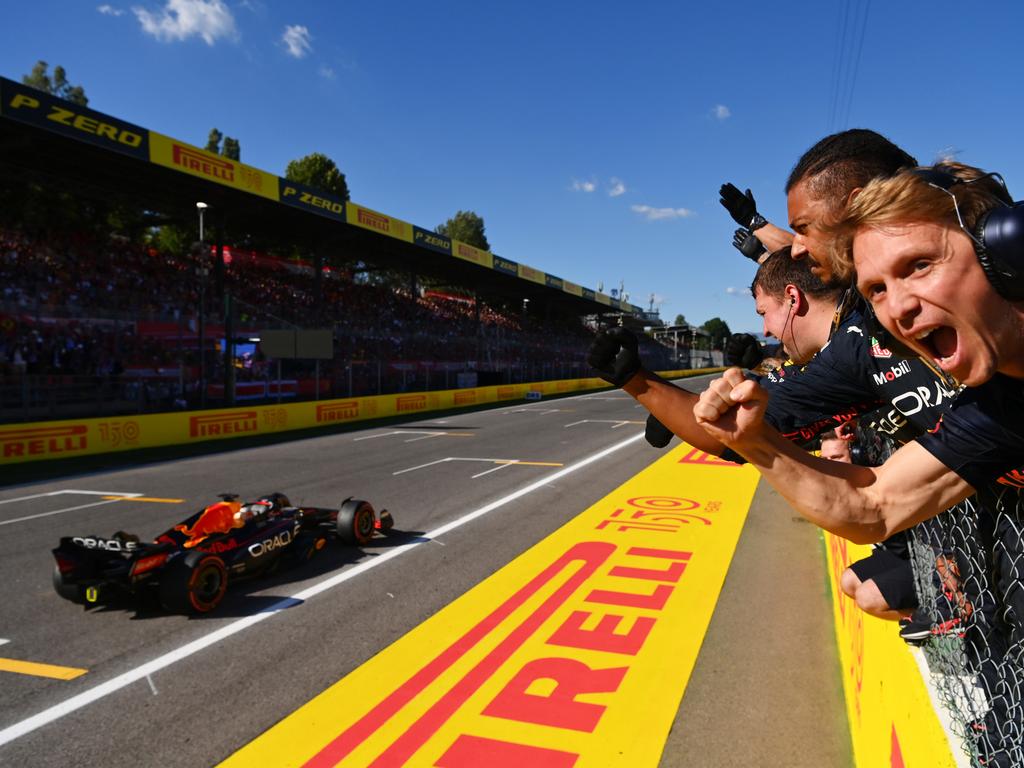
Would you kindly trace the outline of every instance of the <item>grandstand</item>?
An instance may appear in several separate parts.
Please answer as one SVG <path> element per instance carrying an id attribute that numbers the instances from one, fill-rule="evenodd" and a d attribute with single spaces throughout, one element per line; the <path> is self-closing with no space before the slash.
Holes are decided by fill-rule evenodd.
<path id="1" fill-rule="evenodd" d="M 639 307 L 348 201 L 344 201 L 98 112 L 64 102 L 20 84 L 0 78 L 0 163 L 5 170 L 3 219 L 0 223 L 0 372 L 0 422 L 181 409 L 254 401 L 367 395 L 587 376 L 584 353 L 596 328 L 616 321 L 639 328 L 652 319 Z M 331 328 L 334 357 L 324 361 L 269 358 L 259 342 L 261 332 L 281 328 Z M 163 226 L 198 234 L 196 202 L 206 202 L 207 242 L 200 247 L 158 248 L 152 234 Z M 668 369 L 681 359 L 680 348 L 644 340 L 649 366 Z M 98 226 L 116 211 L 126 224 Z"/>

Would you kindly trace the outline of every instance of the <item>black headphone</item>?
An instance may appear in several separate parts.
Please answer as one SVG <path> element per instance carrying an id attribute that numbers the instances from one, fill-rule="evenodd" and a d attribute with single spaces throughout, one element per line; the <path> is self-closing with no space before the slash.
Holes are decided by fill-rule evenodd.
<path id="1" fill-rule="evenodd" d="M 1024 202 L 1013 202 L 1000 175 L 996 173 L 986 174 L 976 179 L 961 179 L 954 174 L 951 167 L 940 164 L 929 168 L 914 169 L 913 173 L 929 185 L 945 192 L 953 198 L 955 212 L 961 227 L 973 242 L 978 261 L 995 290 L 1003 297 L 1011 301 L 1024 301 Z M 1005 193 L 1004 204 L 996 207 L 982 215 L 972 231 L 967 229 L 962 220 L 956 198 L 951 189 L 958 184 L 970 184 L 987 178 L 993 178 L 999 181 Z"/>

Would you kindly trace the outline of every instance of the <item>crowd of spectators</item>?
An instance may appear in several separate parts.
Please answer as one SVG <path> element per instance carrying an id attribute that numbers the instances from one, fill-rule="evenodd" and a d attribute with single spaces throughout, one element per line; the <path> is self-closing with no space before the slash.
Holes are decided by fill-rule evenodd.
<path id="1" fill-rule="evenodd" d="M 319 277 L 309 264 L 228 248 L 222 271 L 213 269 L 214 249 L 206 254 L 205 275 L 201 275 L 196 253 L 170 253 L 116 236 L 104 239 L 86 233 L 33 235 L 10 229 L 0 229 L 0 374 L 10 378 L 23 375 L 54 380 L 125 380 L 140 377 L 178 381 L 178 394 L 193 400 L 199 372 L 199 312 L 201 297 L 205 297 L 206 378 L 217 382 L 223 375 L 223 357 L 217 352 L 224 330 L 222 289 L 234 299 L 234 334 L 240 338 L 269 327 L 332 327 L 335 340 L 335 359 L 321 368 L 336 394 L 372 394 L 390 389 L 454 384 L 451 376 L 431 378 L 431 370 L 504 372 L 506 380 L 588 374 L 584 355 L 595 330 L 579 318 L 466 294 L 465 289 L 417 287 L 408 276 L 390 276 L 358 269 L 324 270 Z M 238 381 L 278 375 L 257 352 L 235 368 Z M 297 361 L 286 364 L 283 377 L 313 377 L 313 365 Z M 669 366 L 668 349 L 647 342 L 648 354 Z"/>

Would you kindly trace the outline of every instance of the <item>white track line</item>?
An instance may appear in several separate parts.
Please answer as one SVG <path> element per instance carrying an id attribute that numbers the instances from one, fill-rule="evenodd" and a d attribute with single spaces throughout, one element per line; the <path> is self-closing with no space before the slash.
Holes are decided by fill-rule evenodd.
<path id="1" fill-rule="evenodd" d="M 0 730 L 0 747 L 122 689 L 129 685 L 234 635 L 277 613 L 339 585 L 466 524 L 490 512 L 591 464 L 643 438 L 643 434 L 639 433 L 592 455 L 439 527 L 410 542 L 398 546 L 318 583 L 288 598 L 284 598 L 256 613 L 237 620 L 189 643 L 57 704 L 35 715 Z"/>
<path id="2" fill-rule="evenodd" d="M 66 494 L 90 495 L 109 496 L 136 497 L 142 496 L 142 493 L 103 492 L 97 491 L 76 490 L 70 489 L 36 494 L 4 500 L 0 500 L 0 504 L 5 504 L 14 502 L 30 500 L 39 498 L 56 496 Z"/>
<path id="3" fill-rule="evenodd" d="M 0 521 L 0 526 L 31 520 L 92 507 L 116 503 L 126 497 L 120 497 L 122 498 L 112 499 L 80 505 L 12 519 L 8 520 Z M 136 494 L 137 497 L 142 494 Z"/>

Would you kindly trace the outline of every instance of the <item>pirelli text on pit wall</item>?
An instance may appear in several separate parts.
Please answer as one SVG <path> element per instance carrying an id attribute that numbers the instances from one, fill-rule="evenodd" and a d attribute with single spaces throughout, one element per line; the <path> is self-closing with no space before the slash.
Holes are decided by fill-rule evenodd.
<path id="1" fill-rule="evenodd" d="M 377 532 L 388 533 L 394 525 L 390 514 L 383 509 L 378 517 L 369 502 L 347 497 L 338 508 L 294 507 L 283 493 L 273 493 L 243 504 L 235 494 L 221 494 L 221 500 L 198 511 L 148 544 L 132 534 L 117 532 L 110 538 L 91 536 L 63 537 L 53 552 L 56 562 L 53 573 L 54 590 L 63 598 L 86 605 L 109 602 L 126 595 L 155 596 L 165 609 L 176 612 L 206 613 L 215 609 L 222 599 L 230 581 L 264 574 L 311 559 L 333 538 L 350 545 L 366 545 Z"/>

